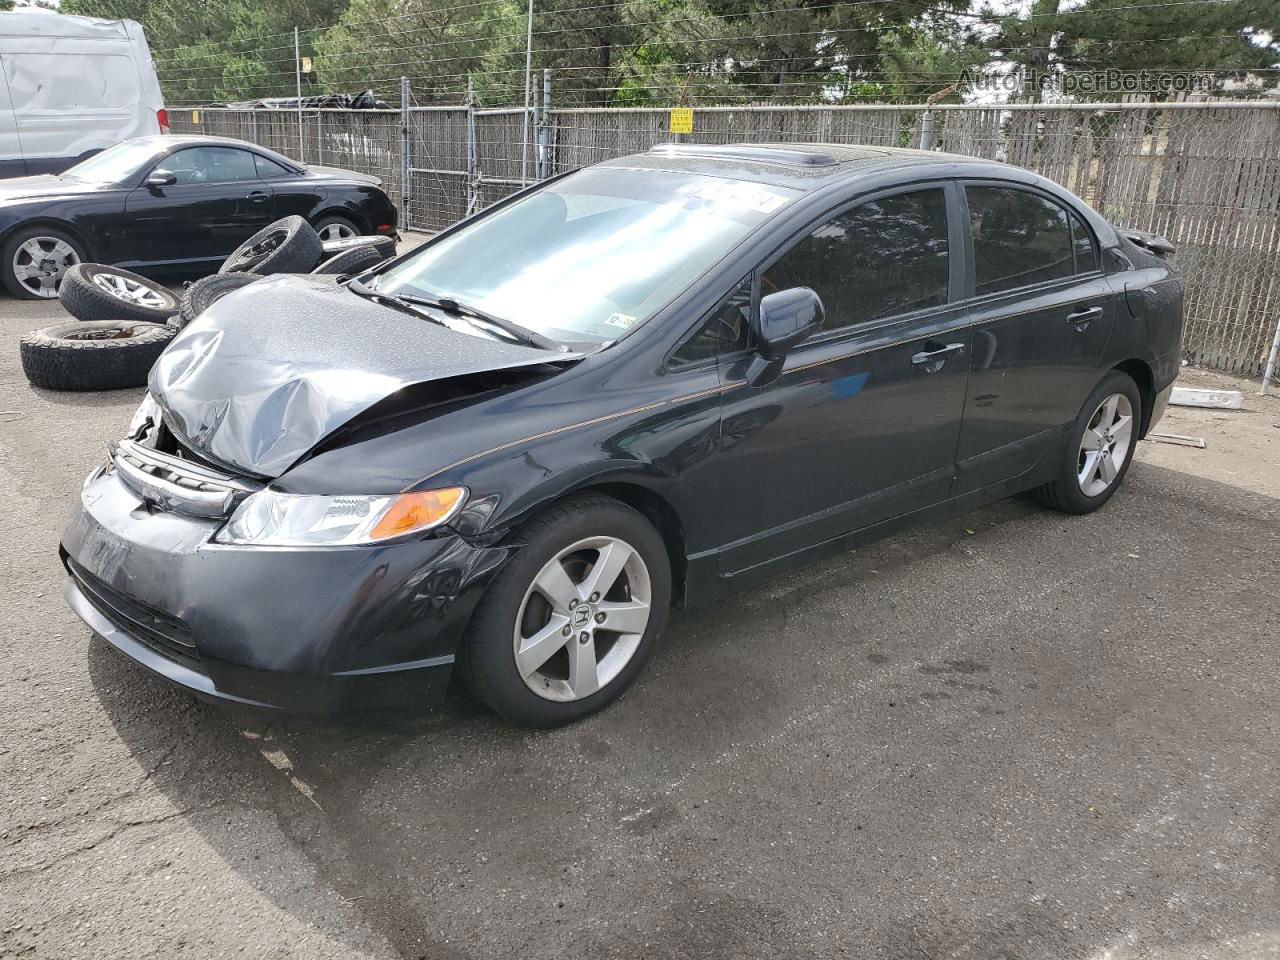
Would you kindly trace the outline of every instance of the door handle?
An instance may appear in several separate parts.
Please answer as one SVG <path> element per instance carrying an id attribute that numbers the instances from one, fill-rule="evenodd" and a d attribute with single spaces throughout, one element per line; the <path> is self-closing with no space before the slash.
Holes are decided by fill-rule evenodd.
<path id="1" fill-rule="evenodd" d="M 914 354 L 911 359 L 911 363 L 916 366 L 923 366 L 927 372 L 932 373 L 940 370 L 949 356 L 963 352 L 965 344 L 961 343 L 952 343 L 931 350 L 927 350 Z"/>
<path id="2" fill-rule="evenodd" d="M 264 192 L 258 191 L 254 191 L 247 196 L 249 200 L 255 203 L 260 203 L 265 202 L 269 199 L 269 195 Z"/>
<path id="3" fill-rule="evenodd" d="M 1075 326 L 1077 330 L 1084 331 L 1092 321 L 1101 317 L 1103 313 L 1102 306 L 1092 306 L 1094 307 L 1083 308 L 1070 313 L 1067 317 L 1067 321 Z"/>

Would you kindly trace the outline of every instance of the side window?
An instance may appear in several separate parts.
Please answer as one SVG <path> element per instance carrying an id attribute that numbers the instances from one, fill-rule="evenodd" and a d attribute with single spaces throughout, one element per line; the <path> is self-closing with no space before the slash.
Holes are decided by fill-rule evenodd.
<path id="1" fill-rule="evenodd" d="M 175 152 L 157 165 L 176 174 L 178 185 L 226 182 L 259 179 L 254 161 L 254 155 L 244 150 L 220 147 L 196 147 Z"/>
<path id="2" fill-rule="evenodd" d="M 744 281 L 712 314 L 695 333 L 681 344 L 671 356 L 671 366 L 680 366 L 714 358 L 721 354 L 744 348 L 747 344 L 752 296 L 751 280 Z"/>
<path id="3" fill-rule="evenodd" d="M 1058 204 L 1027 191 L 1000 187 L 971 186 L 966 188 L 974 250 L 976 294 L 981 295 L 999 292 L 1072 275 L 1075 271 L 1073 241 L 1066 210 Z"/>
<path id="4" fill-rule="evenodd" d="M 948 297 L 948 236 L 945 194 L 939 187 L 868 201 L 822 224 L 762 274 L 761 295 L 804 285 L 817 292 L 826 310 L 825 330 L 832 330 L 945 304 Z"/>
<path id="5" fill-rule="evenodd" d="M 291 175 L 290 171 L 280 164 L 268 158 L 255 154 L 253 156 L 257 171 L 257 176 L 263 179 L 274 178 Z"/>
<path id="6" fill-rule="evenodd" d="M 1070 216 L 1073 247 L 1074 253 L 1074 272 L 1078 274 L 1091 272 L 1098 269 L 1098 262 L 1097 253 L 1089 227 L 1073 211 Z"/>

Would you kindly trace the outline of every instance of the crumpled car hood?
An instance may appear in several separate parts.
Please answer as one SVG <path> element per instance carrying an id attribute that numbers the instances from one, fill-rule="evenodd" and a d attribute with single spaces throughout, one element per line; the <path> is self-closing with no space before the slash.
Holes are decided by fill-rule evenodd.
<path id="1" fill-rule="evenodd" d="M 408 386 L 459 376 L 574 359 L 574 355 L 562 354 L 470 336 L 359 297 L 336 284 L 334 276 L 281 275 L 247 286 L 220 299 L 177 336 L 151 370 L 149 390 L 163 411 L 167 425 L 188 445 L 217 462 L 262 477 L 278 477 L 327 436 L 382 399 Z"/>

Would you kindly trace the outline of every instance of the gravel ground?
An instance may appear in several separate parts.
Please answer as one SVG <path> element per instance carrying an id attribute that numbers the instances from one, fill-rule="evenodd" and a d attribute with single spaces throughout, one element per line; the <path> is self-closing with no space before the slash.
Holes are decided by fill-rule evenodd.
<path id="1" fill-rule="evenodd" d="M 56 547 L 63 518 L 82 478 L 125 425 L 141 391 L 72 395 L 32 390 L 21 375 L 17 335 L 58 315 L 56 306 L 0 301 L 0 476 L 10 493 L 0 512 L 0 593 L 7 650 L 0 673 L 0 957 L 97 958 L 679 958 L 804 957 L 1124 960 L 1280 957 L 1280 672 L 1275 645 L 1280 617 L 1280 400 L 1257 398 L 1255 385 L 1188 371 L 1186 382 L 1246 389 L 1245 411 L 1173 410 L 1161 429 L 1206 437 L 1207 450 L 1143 443 L 1126 486 L 1099 515 L 1066 519 L 1018 499 L 800 571 L 714 609 L 677 614 L 640 684 L 608 712 L 566 730 L 533 734 L 507 728 L 458 692 L 440 712 L 360 727 L 309 724 L 207 706 L 154 680 L 94 638 L 64 606 Z"/>

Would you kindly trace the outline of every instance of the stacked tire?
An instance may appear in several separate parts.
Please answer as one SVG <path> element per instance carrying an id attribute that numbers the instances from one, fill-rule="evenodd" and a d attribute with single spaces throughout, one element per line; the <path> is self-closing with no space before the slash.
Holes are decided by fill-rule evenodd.
<path id="1" fill-rule="evenodd" d="M 246 240 L 224 262 L 217 273 L 189 285 L 181 297 L 159 283 L 121 268 L 97 263 L 76 263 L 63 274 L 57 299 L 74 320 L 32 331 L 21 339 L 20 350 L 24 371 L 33 385 L 54 390 L 109 390 L 145 385 L 151 367 L 176 334 L 223 296 L 275 273 L 307 273 L 353 276 L 395 255 L 395 241 L 389 237 L 354 236 L 325 242 L 304 218 L 291 216 L 275 221 Z"/>
<path id="2" fill-rule="evenodd" d="M 74 319 L 30 332 L 20 339 L 20 353 L 24 372 L 31 384 L 48 389 L 77 391 L 121 389 L 145 384 L 152 365 L 178 331 L 169 321 L 181 308 L 178 296 L 162 285 L 140 275 L 113 266 L 83 262 L 70 267 L 63 276 L 58 293 L 59 302 Z"/>

